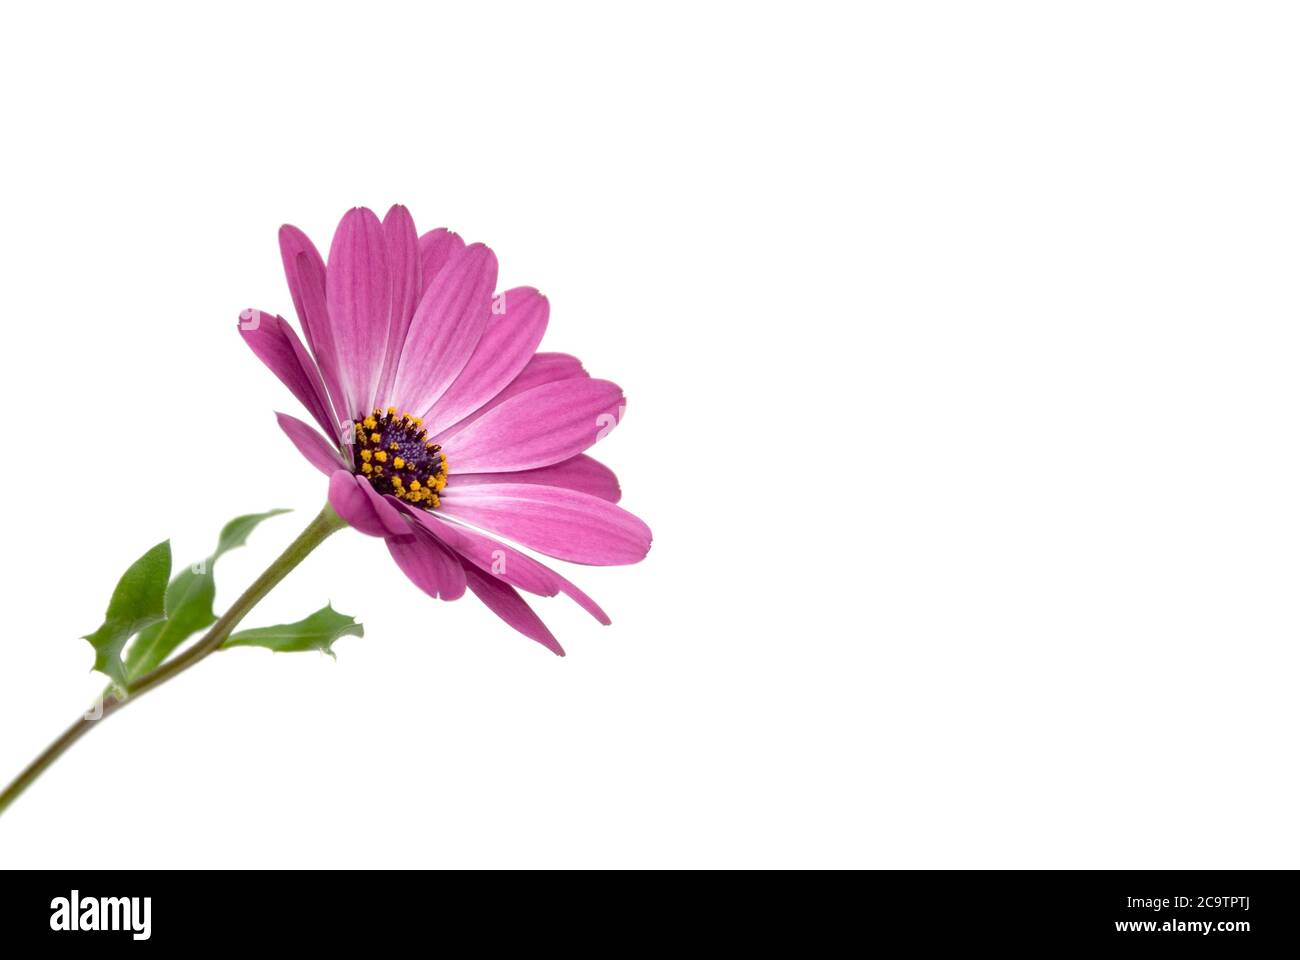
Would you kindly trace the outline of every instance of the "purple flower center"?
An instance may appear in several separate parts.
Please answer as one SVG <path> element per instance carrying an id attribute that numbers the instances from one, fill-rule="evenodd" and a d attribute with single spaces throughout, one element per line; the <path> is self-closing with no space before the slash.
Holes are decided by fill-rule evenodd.
<path id="1" fill-rule="evenodd" d="M 441 503 L 438 495 L 447 483 L 447 461 L 439 445 L 429 441 L 421 419 L 406 413 L 398 414 L 396 408 L 390 407 L 383 413 L 377 408 L 371 413 L 353 421 L 354 431 L 352 451 L 357 473 L 368 479 L 374 489 L 381 494 L 390 494 L 406 502 L 428 508 L 435 508 Z"/>

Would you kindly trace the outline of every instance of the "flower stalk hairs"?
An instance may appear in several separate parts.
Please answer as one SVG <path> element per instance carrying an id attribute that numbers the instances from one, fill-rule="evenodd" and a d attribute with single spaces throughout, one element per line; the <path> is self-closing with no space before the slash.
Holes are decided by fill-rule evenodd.
<path id="1" fill-rule="evenodd" d="M 239 334 L 303 407 L 311 422 L 278 412 L 278 424 L 300 454 L 322 474 L 327 503 L 315 519 L 221 616 L 213 610 L 216 562 L 280 510 L 237 517 L 222 530 L 212 554 L 173 576 L 170 543 L 159 543 L 130 566 L 113 592 L 103 624 L 87 637 L 110 684 L 100 699 L 0 794 L 0 813 L 57 758 L 99 721 L 220 649 L 257 645 L 281 652 L 324 650 L 344 635 L 362 636 L 362 625 L 328 606 L 295 623 L 235 631 L 253 607 L 317 546 L 343 527 L 383 539 L 397 568 L 430 597 L 451 602 L 470 592 L 504 623 L 560 656 L 562 647 L 521 593 L 569 597 L 603 625 L 611 621 L 590 596 L 523 549 L 583 565 L 633 564 L 646 556 L 652 537 L 645 523 L 617 505 L 622 493 L 613 471 L 584 452 L 618 424 L 626 402 L 617 384 L 590 376 L 574 356 L 537 351 L 550 317 L 547 299 L 530 286 L 497 291 L 497 261 L 491 250 L 441 228 L 420 235 L 407 209 L 395 205 L 383 219 L 361 207 L 344 214 L 325 260 L 304 233 L 289 225 L 280 230 L 280 253 L 303 337 L 279 315 L 249 308 L 239 315 Z"/>

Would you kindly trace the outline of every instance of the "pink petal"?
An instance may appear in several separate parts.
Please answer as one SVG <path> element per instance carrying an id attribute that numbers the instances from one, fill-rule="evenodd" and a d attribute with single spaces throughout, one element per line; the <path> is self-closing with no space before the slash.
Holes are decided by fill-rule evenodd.
<path id="1" fill-rule="evenodd" d="M 291 225 L 285 225 L 280 228 L 279 241 L 286 278 L 308 347 L 315 358 L 334 408 L 340 412 L 344 399 L 338 382 L 336 351 L 326 303 L 326 274 L 325 265 L 317 249 L 303 232 Z"/>
<path id="2" fill-rule="evenodd" d="M 319 371 L 289 324 L 279 316 L 249 308 L 241 313 L 239 324 L 241 336 L 257 356 L 286 386 L 328 434 L 333 435 L 336 430 L 330 405 Z"/>
<path id="3" fill-rule="evenodd" d="M 429 409 L 463 370 L 481 337 L 490 313 L 492 292 L 496 281 L 497 263 L 493 252 L 481 244 L 474 244 L 454 255 L 428 288 L 418 306 L 409 329 L 399 364 L 393 392 L 396 405 L 412 414 Z"/>
<path id="4" fill-rule="evenodd" d="M 382 368 L 388 337 L 391 290 L 386 238 L 381 224 L 373 212 L 365 208 L 354 208 L 342 217 L 331 247 L 326 275 L 327 304 L 338 364 L 338 372 L 344 398 L 344 408 L 339 411 L 341 417 L 353 417 L 370 410 Z"/>
<path id="5" fill-rule="evenodd" d="M 558 487 L 522 484 L 487 484 L 459 489 L 449 484 L 443 495 L 439 513 L 490 531 L 555 558 L 593 565 L 613 565 L 635 563 L 644 558 L 651 544 L 651 532 L 645 523 L 629 512 L 600 498 Z"/>
<path id="6" fill-rule="evenodd" d="M 430 431 L 430 435 L 435 442 L 442 443 L 494 408 L 512 397 L 542 384 L 577 378 L 585 378 L 589 376 L 578 359 L 569 355 L 560 353 L 537 353 L 529 361 L 517 377 L 499 393 L 473 413 L 456 424 L 437 433 Z"/>
<path id="7" fill-rule="evenodd" d="M 544 384 L 510 398 L 447 439 L 443 445 L 452 471 L 469 473 L 517 471 L 547 466 L 580 454 L 611 430 L 621 416 L 624 400 L 621 389 L 610 381 L 579 378 Z"/>
<path id="8" fill-rule="evenodd" d="M 564 577 L 525 554 L 479 531 L 448 520 L 433 513 L 413 511 L 414 518 L 443 543 L 486 572 L 520 589 L 542 596 L 550 597 L 563 592 L 604 625 L 612 622 L 602 609 L 587 595 Z"/>
<path id="9" fill-rule="evenodd" d="M 396 204 L 390 209 L 383 222 L 392 284 L 391 305 L 392 310 L 384 363 L 374 402 L 375 406 L 386 407 L 389 403 L 403 344 L 422 290 L 420 274 L 421 259 L 414 221 L 405 207 Z"/>
<path id="10" fill-rule="evenodd" d="M 453 425 L 489 401 L 516 378 L 533 356 L 547 326 L 549 307 L 547 300 L 535 289 L 522 286 L 498 295 L 492 301 L 492 311 L 483 335 L 465 367 L 440 399 L 423 415 L 427 431 L 434 433 Z"/>
<path id="11" fill-rule="evenodd" d="M 277 413 L 277 420 L 280 426 L 304 457 L 314 466 L 329 477 L 336 471 L 346 469 L 346 465 L 339 451 L 334 447 L 309 425 L 287 414 Z"/>
<path id="12" fill-rule="evenodd" d="M 417 302 L 452 256 L 465 248 L 465 243 L 458 235 L 444 228 L 438 228 L 419 237 L 419 252 L 421 264 L 421 285 Z"/>
<path id="13" fill-rule="evenodd" d="M 621 499 L 621 490 L 614 472 L 608 467 L 588 455 L 582 454 L 549 466 L 523 471 L 497 473 L 455 474 L 455 484 L 457 488 L 479 484 L 516 483 L 531 483 L 562 487 L 590 494 L 616 504 Z"/>
<path id="14" fill-rule="evenodd" d="M 401 536 L 410 535 L 411 529 L 394 506 L 372 489 L 368 481 L 341 468 L 330 476 L 329 501 L 334 510 L 350 525 L 362 532 L 377 537 Z"/>
<path id="15" fill-rule="evenodd" d="M 548 628 L 514 589 L 499 580 L 483 573 L 473 565 L 464 564 L 464 574 L 469 587 L 481 601 L 501 619 L 519 632 L 541 644 L 559 656 L 565 656 L 564 651 Z"/>
<path id="16" fill-rule="evenodd" d="M 308 345 L 314 352 L 317 348 L 319 335 L 329 335 L 325 315 L 315 316 L 315 299 L 307 288 L 318 286 L 320 298 L 324 296 L 325 267 L 322 258 L 311 240 L 299 229 L 286 223 L 280 228 L 279 239 L 282 261 L 292 300 L 303 328 Z"/>
<path id="17" fill-rule="evenodd" d="M 410 529 L 396 505 L 398 501 L 394 498 L 379 494 L 364 477 L 356 476 L 357 485 L 370 500 L 372 508 L 390 535 L 404 535 L 409 533 Z"/>
<path id="18" fill-rule="evenodd" d="M 416 528 L 411 528 L 413 535 L 388 538 L 386 542 L 391 555 L 398 566 L 415 585 L 432 597 L 451 601 L 463 596 L 466 588 L 466 577 L 461 563 L 448 549 L 427 533 Z"/>

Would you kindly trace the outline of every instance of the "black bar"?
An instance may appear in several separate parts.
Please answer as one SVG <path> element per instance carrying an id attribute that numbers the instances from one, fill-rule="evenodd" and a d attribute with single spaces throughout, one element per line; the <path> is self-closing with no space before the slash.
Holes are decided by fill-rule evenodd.
<path id="1" fill-rule="evenodd" d="M 43 948 L 65 944 L 138 950 L 154 944 L 222 949 L 285 941 L 298 949 L 337 949 L 344 944 L 468 943 L 464 936 L 476 930 L 485 947 L 514 936 L 536 936 L 535 948 L 557 949 L 569 935 L 619 951 L 620 943 L 736 947 L 746 943 L 827 948 L 839 941 L 867 947 L 903 937 L 907 943 L 983 946 L 1199 947 L 1233 950 L 1286 949 L 1296 943 L 1292 871 L 882 871 L 806 873 L 755 872 L 727 874 L 663 872 L 592 879 L 576 871 L 559 876 L 540 872 L 53 871 L 0 873 L 0 922 L 5 944 Z"/>

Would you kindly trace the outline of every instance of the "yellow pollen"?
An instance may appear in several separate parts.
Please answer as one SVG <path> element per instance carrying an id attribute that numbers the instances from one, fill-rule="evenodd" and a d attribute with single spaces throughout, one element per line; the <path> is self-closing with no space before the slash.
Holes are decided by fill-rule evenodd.
<path id="1" fill-rule="evenodd" d="M 379 408 L 352 421 L 356 431 L 352 444 L 358 475 L 365 477 L 377 491 L 424 509 L 436 508 L 441 503 L 438 494 L 447 484 L 447 458 L 441 451 L 441 446 L 428 437 L 423 419 L 407 411 L 398 414 L 396 407 L 389 406 L 386 413 Z"/>

